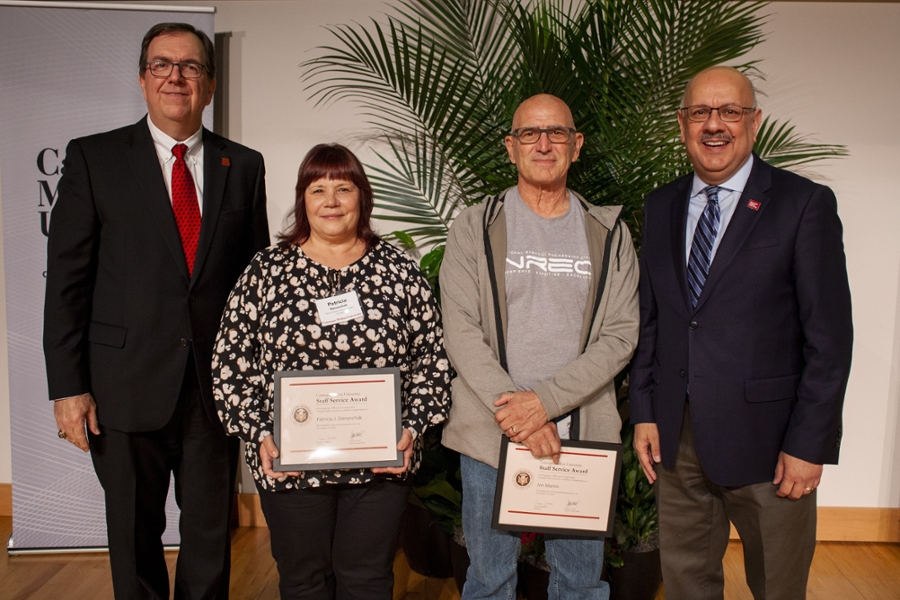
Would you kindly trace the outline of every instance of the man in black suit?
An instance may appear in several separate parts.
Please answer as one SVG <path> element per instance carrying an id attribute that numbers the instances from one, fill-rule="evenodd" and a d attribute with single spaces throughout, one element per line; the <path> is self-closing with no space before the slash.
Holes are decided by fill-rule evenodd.
<path id="1" fill-rule="evenodd" d="M 631 370 L 631 420 L 636 424 L 634 445 L 648 480 L 656 480 L 664 583 L 668 600 L 704 600 L 724 597 L 722 560 L 729 537 L 729 520 L 735 524 L 744 545 L 747 582 L 756 599 L 803 599 L 816 540 L 816 492 L 824 465 L 837 463 L 841 437 L 841 412 L 850 367 L 852 336 L 850 296 L 836 198 L 830 189 L 767 164 L 751 153 L 762 117 L 749 79 L 730 67 L 714 67 L 700 73 L 688 84 L 678 116 L 683 142 L 695 171 L 649 194 L 645 202 L 640 276 L 641 334 Z"/>
<path id="2" fill-rule="evenodd" d="M 210 369 L 212 346 L 228 293 L 255 252 L 269 244 L 263 159 L 259 153 L 204 130 L 200 121 L 215 89 L 214 47 L 208 37 L 187 24 L 166 23 L 153 26 L 142 42 L 139 79 L 149 115 L 133 126 L 70 141 L 49 232 L 44 345 L 50 393 L 60 436 L 90 454 L 105 494 L 111 567 L 116 599 L 169 599 L 169 582 L 160 539 L 166 525 L 164 507 L 171 474 L 175 475 L 175 495 L 181 509 L 181 545 L 175 577 L 175 598 L 228 598 L 230 562 L 229 525 L 237 456 L 236 439 L 226 437 L 213 406 Z"/>

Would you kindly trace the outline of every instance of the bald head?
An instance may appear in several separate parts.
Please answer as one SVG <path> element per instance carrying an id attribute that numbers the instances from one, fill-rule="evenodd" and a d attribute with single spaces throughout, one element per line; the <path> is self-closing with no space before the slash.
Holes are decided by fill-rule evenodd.
<path id="1" fill-rule="evenodd" d="M 756 107 L 757 105 L 755 90 L 749 78 L 743 73 L 737 69 L 727 66 L 713 66 L 702 71 L 691 79 L 686 86 L 682 99 L 681 107 L 690 106 L 695 103 L 690 100 L 693 89 L 707 84 L 711 81 L 717 83 L 730 80 L 736 86 L 750 99 L 750 103 L 744 105 Z"/>
<path id="2" fill-rule="evenodd" d="M 683 100 L 683 107 L 708 107 L 691 117 L 686 110 L 679 110 L 677 115 L 683 143 L 697 175 L 706 185 L 719 185 L 727 181 L 750 159 L 762 118 L 761 111 L 757 108 L 752 83 L 744 74 L 734 68 L 718 66 L 706 69 L 694 77 L 687 86 Z"/>
<path id="3" fill-rule="evenodd" d="M 558 122 L 554 124 L 575 128 L 574 120 L 570 109 L 566 103 L 558 97 L 548 94 L 537 94 L 525 100 L 519 105 L 514 114 L 512 125 L 512 129 L 531 125 L 526 122 L 531 115 L 536 113 L 543 114 L 556 114 Z"/>
<path id="4" fill-rule="evenodd" d="M 526 201 L 532 191 L 537 198 L 549 192 L 567 198 L 565 194 L 567 174 L 572 162 L 577 159 L 584 140 L 583 134 L 576 132 L 572 113 L 566 103 L 559 98 L 548 94 L 538 94 L 527 99 L 520 104 L 514 114 L 511 133 L 504 139 L 511 162 L 515 164 L 518 172 L 519 192 Z M 532 139 L 523 143 L 517 134 L 520 129 L 538 130 L 536 142 Z M 557 141 L 550 141 L 551 131 Z"/>

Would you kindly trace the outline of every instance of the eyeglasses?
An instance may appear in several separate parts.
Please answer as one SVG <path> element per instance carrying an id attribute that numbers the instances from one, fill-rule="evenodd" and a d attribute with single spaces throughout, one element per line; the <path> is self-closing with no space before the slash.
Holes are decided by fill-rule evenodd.
<path id="1" fill-rule="evenodd" d="M 205 66 L 197 63 L 189 62 L 172 62 L 161 60 L 157 60 L 146 63 L 146 67 L 153 76 L 163 78 L 169 77 L 173 71 L 174 67 L 178 66 L 180 70 L 181 76 L 187 79 L 197 79 L 202 76 Z"/>
<path id="2" fill-rule="evenodd" d="M 543 133 L 546 133 L 550 142 L 556 144 L 561 144 L 569 142 L 572 135 L 576 133 L 576 129 L 569 127 L 555 127 L 545 128 L 526 127 L 513 130 L 509 133 L 514 137 L 522 144 L 528 145 L 537 143 Z"/>
<path id="3" fill-rule="evenodd" d="M 721 120 L 725 122 L 737 122 L 742 119 L 746 111 L 753 111 L 756 107 L 743 107 L 736 104 L 727 104 L 719 107 L 712 107 L 704 105 L 696 105 L 680 108 L 686 115 L 688 120 L 692 122 L 706 122 L 711 116 L 713 111 L 717 111 Z"/>

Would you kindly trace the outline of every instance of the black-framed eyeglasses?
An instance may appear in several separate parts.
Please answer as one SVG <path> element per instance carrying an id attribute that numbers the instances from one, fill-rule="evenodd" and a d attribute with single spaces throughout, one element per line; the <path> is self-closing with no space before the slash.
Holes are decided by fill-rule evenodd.
<path id="1" fill-rule="evenodd" d="M 711 116 L 713 111 L 717 111 L 721 120 L 725 122 L 737 122 L 741 120 L 746 112 L 755 110 L 755 107 L 745 107 L 735 104 L 728 104 L 717 107 L 712 107 L 705 105 L 695 105 L 681 108 L 678 110 L 683 111 L 689 121 L 694 122 L 706 122 Z"/>
<path id="2" fill-rule="evenodd" d="M 528 145 L 537 143 L 542 134 L 546 133 L 548 138 L 551 143 L 559 144 L 568 143 L 572 135 L 576 133 L 576 128 L 558 126 L 547 128 L 525 127 L 512 130 L 509 134 L 514 137 L 522 144 Z"/>
<path id="3" fill-rule="evenodd" d="M 202 76 L 205 65 L 192 62 L 171 62 L 163 60 L 148 61 L 145 66 L 153 76 L 163 78 L 169 77 L 173 71 L 175 66 L 179 66 L 181 76 L 187 79 L 198 79 Z"/>

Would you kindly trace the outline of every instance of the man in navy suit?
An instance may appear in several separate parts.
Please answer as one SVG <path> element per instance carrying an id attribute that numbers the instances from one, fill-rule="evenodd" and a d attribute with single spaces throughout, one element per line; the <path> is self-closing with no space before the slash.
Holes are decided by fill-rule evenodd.
<path id="1" fill-rule="evenodd" d="M 105 496 L 112 580 L 116 598 L 169 600 L 169 581 L 160 538 L 166 526 L 165 504 L 170 478 L 174 474 L 176 499 L 181 509 L 181 544 L 175 576 L 175 598 L 227 599 L 230 563 L 229 526 L 237 457 L 236 439 L 226 437 L 213 403 L 210 366 L 212 346 L 227 296 L 255 252 L 269 244 L 263 159 L 259 153 L 203 129 L 202 112 L 210 102 L 215 88 L 214 46 L 207 36 L 185 23 L 163 23 L 150 28 L 141 47 L 139 78 L 149 115 L 134 125 L 69 142 L 49 233 L 44 329 L 44 347 L 50 393 L 60 437 L 90 453 Z"/>
<path id="2" fill-rule="evenodd" d="M 678 116 L 682 140 L 695 171 L 651 193 L 645 201 L 640 283 L 641 334 L 631 370 L 631 420 L 636 424 L 634 444 L 648 481 L 656 481 L 664 584 L 668 600 L 723 599 L 722 559 L 729 539 L 729 520 L 735 524 L 744 546 L 747 582 L 756 599 L 803 599 L 816 540 L 816 494 L 824 464 L 837 464 L 841 440 L 841 413 L 851 360 L 852 332 L 850 295 L 835 195 L 828 188 L 771 166 L 752 153 L 761 118 L 751 81 L 730 67 L 712 67 L 689 81 Z"/>

